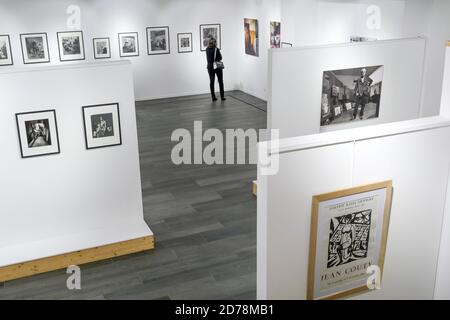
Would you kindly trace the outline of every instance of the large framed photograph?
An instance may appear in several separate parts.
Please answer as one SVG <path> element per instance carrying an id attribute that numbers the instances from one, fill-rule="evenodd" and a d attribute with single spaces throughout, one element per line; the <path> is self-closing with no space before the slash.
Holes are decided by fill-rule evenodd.
<path id="1" fill-rule="evenodd" d="M 59 51 L 60 61 L 63 62 L 67 61 L 84 60 L 85 58 L 85 52 L 83 35 L 82 31 L 71 31 L 67 32 L 58 32 L 57 34 Z"/>
<path id="2" fill-rule="evenodd" d="M 383 66 L 367 66 L 362 67 L 329 71 L 323 72 L 321 111 L 321 127 L 335 124 L 339 124 L 379 118 L 380 111 L 380 102 L 381 98 L 384 68 Z"/>
<path id="3" fill-rule="evenodd" d="M 368 290 L 367 282 L 370 275 L 366 273 L 370 266 L 378 266 L 382 276 L 387 239 L 393 188 L 391 180 L 365 186 L 334 192 L 313 197 L 310 243 L 308 282 L 307 298 L 311 300 L 331 299 L 340 298 Z"/>
<path id="4" fill-rule="evenodd" d="M 273 48 L 281 48 L 281 23 L 272 21 L 271 23 L 270 21 L 270 47 Z"/>
<path id="5" fill-rule="evenodd" d="M 13 65 L 13 56 L 12 58 L 10 39 L 9 35 L 0 35 L 0 66 L 4 66 Z"/>
<path id="6" fill-rule="evenodd" d="M 170 38 L 169 29 L 168 25 L 163 27 L 147 27 L 147 37 L 148 55 L 170 54 Z"/>
<path id="7" fill-rule="evenodd" d="M 94 53 L 94 58 L 97 59 L 107 59 L 111 58 L 110 39 L 111 38 L 95 38 L 93 39 Z"/>
<path id="8" fill-rule="evenodd" d="M 86 147 L 88 149 L 93 149 L 113 146 L 122 145 L 120 121 L 119 103 L 108 104 L 86 106 L 82 108 L 83 112 Z"/>
<path id="9" fill-rule="evenodd" d="M 177 35 L 178 41 L 178 53 L 188 53 L 193 52 L 193 38 L 192 33 L 180 33 Z"/>
<path id="10" fill-rule="evenodd" d="M 60 149 L 57 125 L 56 114 L 55 110 L 48 110 L 44 111 L 30 112 L 16 114 L 16 118 L 21 151 L 22 158 L 26 158 L 60 153 Z"/>
<path id="11" fill-rule="evenodd" d="M 20 35 L 22 51 L 23 59 L 24 64 L 47 63 L 51 62 L 49 52 L 47 33 L 30 33 L 28 34 L 22 34 Z"/>
<path id="12" fill-rule="evenodd" d="M 258 20 L 254 19 L 250 19 L 246 18 L 245 20 L 244 18 L 244 24 L 245 46 L 245 54 L 250 55 L 258 57 L 259 55 L 259 33 Z"/>
<path id="13" fill-rule="evenodd" d="M 221 49 L 221 25 L 219 24 L 202 24 L 204 25 L 200 25 L 200 31 L 201 51 L 205 51 L 209 44 L 210 39 L 215 39 L 218 48 Z"/>
<path id="14" fill-rule="evenodd" d="M 119 33 L 118 37 L 119 39 L 119 53 L 120 57 L 128 57 L 139 56 L 139 40 L 138 33 L 136 32 L 132 32 L 130 33 Z"/>

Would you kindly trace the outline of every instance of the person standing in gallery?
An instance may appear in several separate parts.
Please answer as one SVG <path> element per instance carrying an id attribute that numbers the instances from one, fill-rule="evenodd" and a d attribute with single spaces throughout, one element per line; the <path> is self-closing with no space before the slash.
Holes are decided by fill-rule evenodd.
<path id="1" fill-rule="evenodd" d="M 219 48 L 217 48 L 216 41 L 213 37 L 209 40 L 209 44 L 206 50 L 207 62 L 207 67 L 210 79 L 210 89 L 213 102 L 218 100 L 215 93 L 215 80 L 216 74 L 218 79 L 220 90 L 221 100 L 224 101 L 226 100 L 225 96 L 223 78 L 223 68 L 217 66 L 217 62 L 222 62 L 222 56 Z"/>
<path id="2" fill-rule="evenodd" d="M 371 78 L 367 76 L 367 70 L 362 68 L 360 78 L 354 81 L 356 83 L 355 86 L 356 105 L 353 114 L 353 121 L 357 117 L 359 106 L 360 108 L 360 112 L 359 116 L 361 120 L 363 119 L 365 107 L 369 103 L 370 95 L 370 89 L 373 82 Z"/>

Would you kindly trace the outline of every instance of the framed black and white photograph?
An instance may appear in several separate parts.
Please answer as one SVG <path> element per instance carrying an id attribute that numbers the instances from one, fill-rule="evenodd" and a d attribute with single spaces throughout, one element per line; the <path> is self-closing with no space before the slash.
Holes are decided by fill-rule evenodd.
<path id="1" fill-rule="evenodd" d="M 178 52 L 181 53 L 188 53 L 193 52 L 193 38 L 192 33 L 179 33 L 178 36 Z"/>
<path id="2" fill-rule="evenodd" d="M 324 194 L 313 197 L 310 240 L 308 286 L 307 296 L 309 300 L 335 299 L 369 290 L 367 284 L 370 274 L 367 273 L 369 267 L 378 266 L 382 277 L 387 241 L 393 191 L 392 180 Z"/>
<path id="3" fill-rule="evenodd" d="M 73 31 L 68 32 L 59 32 L 57 33 L 59 53 L 61 63 L 62 62 L 68 61 L 85 60 L 85 52 L 83 35 L 82 31 Z"/>
<path id="4" fill-rule="evenodd" d="M 12 58 L 10 39 L 9 35 L 0 35 L 0 66 L 4 66 L 13 65 L 13 56 Z"/>
<path id="5" fill-rule="evenodd" d="M 168 26 L 162 27 L 147 27 L 147 37 L 148 55 L 170 54 L 170 35 Z"/>
<path id="6" fill-rule="evenodd" d="M 119 39 L 119 53 L 120 57 L 128 57 L 139 56 L 139 44 L 138 33 L 136 32 L 132 32 L 130 33 L 119 33 L 118 37 Z"/>
<path id="7" fill-rule="evenodd" d="M 50 58 L 49 51 L 47 33 L 30 33 L 26 34 L 20 34 L 22 52 L 24 64 L 46 63 L 50 63 Z"/>
<path id="8" fill-rule="evenodd" d="M 219 24 L 202 24 L 204 25 L 200 25 L 200 41 L 201 51 L 205 51 L 208 46 L 210 39 L 215 39 L 218 48 L 221 49 L 221 25 Z"/>
<path id="9" fill-rule="evenodd" d="M 119 103 L 108 104 L 87 106 L 83 107 L 83 113 L 85 133 L 86 149 L 93 149 L 113 146 L 122 145 L 120 121 Z"/>
<path id="10" fill-rule="evenodd" d="M 16 118 L 19 138 L 22 158 L 26 158 L 60 153 L 60 149 L 57 124 L 56 114 L 55 110 L 47 110 L 45 111 L 41 111 L 22 113 L 16 114 Z"/>
<path id="11" fill-rule="evenodd" d="M 321 111 L 321 127 L 336 124 L 355 122 L 378 118 L 380 111 L 380 103 L 381 99 L 384 68 L 383 66 L 368 66 L 362 67 L 328 71 L 323 72 Z"/>
<path id="12" fill-rule="evenodd" d="M 94 53 L 94 58 L 97 59 L 107 59 L 111 58 L 110 39 L 111 38 L 95 38 L 93 39 Z"/>

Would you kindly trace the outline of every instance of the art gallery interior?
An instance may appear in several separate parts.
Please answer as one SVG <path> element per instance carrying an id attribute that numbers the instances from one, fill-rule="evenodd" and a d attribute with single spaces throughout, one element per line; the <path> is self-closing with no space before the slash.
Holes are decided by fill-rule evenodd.
<path id="1" fill-rule="evenodd" d="M 0 229 L 0 300 L 46 299 L 107 300 L 132 299 L 159 300 L 294 300 L 348 299 L 353 300 L 450 300 L 450 144 L 450 1 L 444 0 L 38 0 L 0 0 L 0 100 L 1 156 Z M 220 99 L 218 81 L 214 85 L 217 101 L 211 100 L 210 73 L 224 76 L 225 99 Z M 220 51 L 224 69 L 217 63 Z"/>

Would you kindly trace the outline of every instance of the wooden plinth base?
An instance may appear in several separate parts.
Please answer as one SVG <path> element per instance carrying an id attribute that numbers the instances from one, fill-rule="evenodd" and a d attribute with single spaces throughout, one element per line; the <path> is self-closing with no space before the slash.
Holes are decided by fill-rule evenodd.
<path id="1" fill-rule="evenodd" d="M 154 236 L 149 236 L 99 247 L 84 250 L 60 255 L 8 266 L 0 267 L 0 282 L 4 282 L 48 272 L 67 268 L 72 265 L 81 265 L 93 262 L 150 250 L 155 248 Z"/>
<path id="2" fill-rule="evenodd" d="M 253 181 L 252 188 L 252 194 L 255 196 L 257 196 L 257 181 Z"/>

